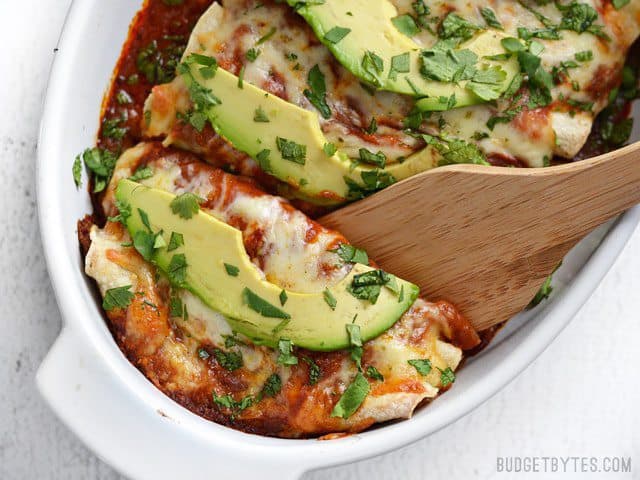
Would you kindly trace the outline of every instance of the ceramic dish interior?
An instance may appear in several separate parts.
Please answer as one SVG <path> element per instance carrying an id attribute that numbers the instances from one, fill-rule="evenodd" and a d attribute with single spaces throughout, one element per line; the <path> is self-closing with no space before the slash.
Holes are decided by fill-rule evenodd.
<path id="1" fill-rule="evenodd" d="M 469 361 L 457 377 L 456 388 L 415 414 L 412 419 L 332 441 L 274 439 L 245 434 L 205 420 L 184 409 L 162 394 L 121 354 L 106 325 L 88 279 L 84 275 L 76 234 L 76 221 L 92 208 L 86 190 L 76 190 L 71 179 L 71 163 L 76 153 L 93 142 L 100 111 L 100 100 L 106 88 L 129 24 L 140 4 L 129 0 L 86 0 L 73 2 L 60 42 L 51 76 L 41 128 L 38 150 L 38 203 L 43 243 L 52 282 L 64 321 L 63 331 L 38 371 L 38 387 L 58 416 L 99 456 L 129 477 L 162 479 L 189 478 L 214 467 L 218 478 L 247 478 L 251 475 L 277 479 L 297 478 L 307 470 L 359 460 L 404 446 L 441 428 L 477 407 L 509 382 L 546 348 L 590 295 L 626 243 L 640 219 L 639 206 L 585 238 L 569 255 L 554 278 L 554 291 L 551 298 L 533 310 L 516 316 L 484 352 Z M 638 129 L 633 138 L 640 138 Z"/>

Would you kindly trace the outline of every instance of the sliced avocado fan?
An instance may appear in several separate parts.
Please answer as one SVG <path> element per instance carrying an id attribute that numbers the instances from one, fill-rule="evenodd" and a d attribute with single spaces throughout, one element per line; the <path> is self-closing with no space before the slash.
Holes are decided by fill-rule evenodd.
<path id="1" fill-rule="evenodd" d="M 497 99 L 506 90 L 519 69 L 516 59 L 495 57 L 505 52 L 500 43 L 506 35 L 496 30 L 482 30 L 467 41 L 457 46 L 448 42 L 443 42 L 454 55 L 442 59 L 454 70 L 461 67 L 469 75 L 459 78 L 443 75 L 442 68 L 430 69 L 432 56 L 442 49 L 442 44 L 426 50 L 399 30 L 392 21 L 399 16 L 396 7 L 387 0 L 331 0 L 311 1 L 287 0 L 313 29 L 317 37 L 333 54 L 340 63 L 357 77 L 379 89 L 427 99 L 417 104 L 423 110 L 444 110 L 471 105 Z M 459 53 L 466 53 L 466 58 L 456 58 Z M 476 78 L 469 71 L 468 67 L 473 67 Z M 461 59 L 466 65 L 457 64 Z M 447 101 L 454 96 L 455 102 Z"/>
<path id="2" fill-rule="evenodd" d="M 297 346 L 318 351 L 331 351 L 350 347 L 346 326 L 353 323 L 359 325 L 363 342 L 374 338 L 390 328 L 414 302 L 419 292 L 418 286 L 366 265 L 356 264 L 344 279 L 322 292 L 302 293 L 287 291 L 264 279 L 264 275 L 251 261 L 244 247 L 241 232 L 197 208 L 185 215 L 183 211 L 174 212 L 176 196 L 163 190 L 150 188 L 124 178 L 117 184 L 116 197 L 126 214 L 123 220 L 136 245 L 145 244 L 148 248 L 139 250 L 144 257 L 154 263 L 174 285 L 192 292 L 211 308 L 226 316 L 232 328 L 256 342 L 275 348 L 280 339 L 287 339 Z M 182 242 L 171 242 L 171 236 L 181 234 Z"/>
<path id="3" fill-rule="evenodd" d="M 211 64 L 216 59 L 193 53 L 181 64 L 180 72 L 187 85 L 195 110 L 189 114 L 198 121 L 209 121 L 217 133 L 228 141 L 237 149 L 254 158 L 263 170 L 291 186 L 305 199 L 317 204 L 337 205 L 383 188 L 395 182 L 436 166 L 441 155 L 431 145 L 399 162 L 381 168 L 353 161 L 327 141 L 320 127 L 317 113 L 299 107 L 250 84 L 221 68 L 212 69 Z"/>

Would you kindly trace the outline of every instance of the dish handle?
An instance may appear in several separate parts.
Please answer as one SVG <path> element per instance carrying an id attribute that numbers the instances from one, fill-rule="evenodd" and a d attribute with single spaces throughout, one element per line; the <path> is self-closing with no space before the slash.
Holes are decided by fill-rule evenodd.
<path id="1" fill-rule="evenodd" d="M 200 478 L 204 472 L 215 472 L 216 478 L 259 478 L 267 480 L 298 480 L 312 467 L 299 465 L 305 460 L 287 457 L 274 458 L 257 448 L 231 448 L 232 442 L 226 442 L 224 431 L 213 442 L 182 425 L 142 399 L 129 390 L 112 368 L 73 327 L 65 326 L 39 368 L 35 378 L 39 391 L 59 418 L 98 456 L 126 476 L 133 479 L 153 479 Z M 140 374 L 140 382 L 149 382 Z"/>

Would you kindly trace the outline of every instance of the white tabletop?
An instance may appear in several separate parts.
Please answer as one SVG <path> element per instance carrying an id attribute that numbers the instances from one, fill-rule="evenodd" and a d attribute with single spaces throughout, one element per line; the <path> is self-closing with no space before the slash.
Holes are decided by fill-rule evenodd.
<path id="1" fill-rule="evenodd" d="M 514 478 L 509 474 L 497 472 L 497 456 L 631 456 L 634 473 L 594 474 L 591 478 L 640 478 L 639 366 L 640 326 L 640 236 L 638 231 L 607 277 L 574 320 L 537 361 L 504 390 L 469 415 L 427 439 L 399 451 L 370 460 L 308 474 L 306 479 L 429 479 Z M 52 55 L 70 0 L 0 0 L 0 46 L 0 162 L 4 179 L 0 191 L 0 383 L 0 479 L 116 479 L 121 477 L 85 448 L 49 411 L 34 387 L 34 373 L 59 331 L 61 322 L 45 268 L 37 224 L 34 185 L 35 157 L 39 118 Z M 519 474 L 517 478 L 549 478 L 544 474 Z"/>

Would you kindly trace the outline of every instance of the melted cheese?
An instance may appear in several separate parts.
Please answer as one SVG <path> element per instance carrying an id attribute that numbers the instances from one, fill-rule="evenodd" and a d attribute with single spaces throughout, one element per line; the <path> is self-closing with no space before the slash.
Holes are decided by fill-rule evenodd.
<path id="1" fill-rule="evenodd" d="M 308 87 L 306 75 L 314 65 L 319 65 L 326 78 L 328 103 L 334 113 L 331 119 L 318 118 L 328 139 L 354 158 L 358 158 L 358 149 L 363 147 L 384 152 L 390 164 L 422 148 L 423 144 L 402 132 L 402 121 L 412 108 L 413 101 L 409 97 L 386 92 L 369 93 L 362 88 L 360 81 L 339 65 L 324 46 L 317 42 L 311 29 L 286 6 L 266 2 L 262 8 L 255 8 L 255 2 L 247 0 L 225 1 L 224 8 L 215 3 L 203 16 L 193 32 L 185 55 L 194 52 L 215 56 L 222 67 L 236 73 L 244 66 L 244 79 L 303 108 L 315 111 L 303 93 Z M 574 62 L 577 66 L 567 70 L 568 77 L 553 89 L 553 106 L 531 110 L 526 107 L 509 124 L 498 124 L 492 131 L 486 127 L 487 120 L 509 107 L 504 100 L 495 105 L 483 104 L 433 115 L 425 127 L 428 133 L 462 139 L 477 144 L 485 154 L 513 159 L 532 167 L 542 166 L 554 155 L 573 157 L 585 142 L 595 115 L 606 105 L 608 91 L 615 85 L 627 49 L 640 32 L 640 0 L 633 0 L 619 12 L 603 0 L 583 1 L 601 13 L 596 22 L 611 41 L 604 41 L 591 34 L 562 30 L 560 40 L 535 39 L 544 47 L 541 57 L 543 66 L 549 71 L 565 62 Z M 167 141 L 206 155 L 201 146 L 184 137 L 184 129 L 176 128 L 175 112 L 186 112 L 189 107 L 188 95 L 180 77 L 171 83 L 156 87 L 146 103 L 151 116 L 145 133 L 152 136 L 163 135 Z M 506 33 L 516 37 L 518 27 L 533 29 L 544 27 L 534 14 L 519 2 L 491 0 L 488 4 L 458 0 L 428 2 L 431 12 L 429 18 L 438 19 L 453 11 L 477 25 L 485 26 L 479 7 L 488 6 L 494 10 Z M 551 3 L 533 7 L 556 25 L 561 21 L 561 12 Z M 423 29 L 414 39 L 426 48 L 432 46 L 438 38 Z M 412 0 L 391 0 L 400 13 L 413 13 Z M 575 62 L 576 52 L 593 51 L 593 61 Z M 378 132 L 364 136 L 363 131 L 373 117 L 378 121 Z M 244 53 L 251 48 L 258 48 L 261 53 L 254 62 L 245 61 Z M 593 103 L 592 111 L 586 112 L 570 106 L 569 102 Z M 276 34 L 256 47 L 256 42 L 274 26 Z M 489 134 L 489 138 L 478 139 L 478 132 Z M 574 91 L 573 85 L 580 85 L 580 91 Z"/>
<path id="2" fill-rule="evenodd" d="M 122 246 L 130 239 L 125 230 L 114 224 L 108 224 L 105 229 L 91 228 L 92 243 L 86 258 L 87 274 L 96 280 L 103 296 L 109 288 L 132 284 L 140 303 L 153 297 L 154 310 L 141 310 L 131 305 L 124 313 L 124 324 L 117 312 L 107 312 L 111 321 L 122 329 L 118 339 L 126 352 L 158 387 L 178 399 L 189 399 L 186 405 L 201 413 L 213 408 L 210 393 L 201 398 L 202 389 L 220 396 L 228 394 L 232 386 L 235 399 L 258 395 L 269 377 L 276 372 L 282 380 L 282 391 L 273 401 L 264 399 L 238 416 L 242 420 L 280 426 L 277 435 L 293 436 L 367 428 L 372 422 L 408 417 L 423 399 L 435 397 L 440 389 L 439 368 L 456 368 L 462 357 L 462 351 L 447 340 L 449 329 L 446 317 L 437 305 L 420 300 L 386 333 L 364 345 L 363 365 L 373 365 L 386 377 L 384 382 L 372 381 L 370 393 L 356 414 L 345 420 L 330 417 L 332 407 L 358 371 L 348 352 L 316 354 L 316 361 L 324 365 L 323 358 L 330 362 L 315 386 L 308 385 L 305 361 L 290 367 L 277 364 L 278 353 L 266 347 L 251 344 L 246 338 L 237 335 L 239 346 L 225 347 L 225 339 L 233 333 L 225 317 L 207 306 L 186 290 L 177 292 L 188 313 L 186 318 L 168 318 L 169 289 L 165 279 L 153 275 L 153 267 L 142 260 L 133 248 Z M 105 197 L 105 210 L 116 213 L 112 192 L 117 181 L 144 165 L 155 172 L 145 183 L 177 193 L 191 191 L 207 198 L 207 211 L 225 221 L 237 220 L 244 235 L 260 230 L 263 234 L 265 252 L 253 252 L 254 260 L 268 278 L 282 286 L 292 284 L 297 290 L 314 291 L 342 278 L 349 268 L 342 266 L 327 273 L 322 265 L 339 263 L 336 255 L 326 249 L 344 240 L 340 235 L 319 226 L 313 241 L 308 241 L 307 232 L 312 222 L 281 199 L 265 194 L 227 174 L 214 170 L 183 153 L 160 151 L 153 144 L 142 144 L 122 154 Z M 238 371 L 226 372 L 214 361 L 200 358 L 200 348 L 205 348 L 214 359 L 213 349 L 242 353 L 243 365 Z M 430 359 L 434 369 L 428 376 L 421 376 L 406 360 Z M 141 313 L 160 323 L 151 326 Z"/>

